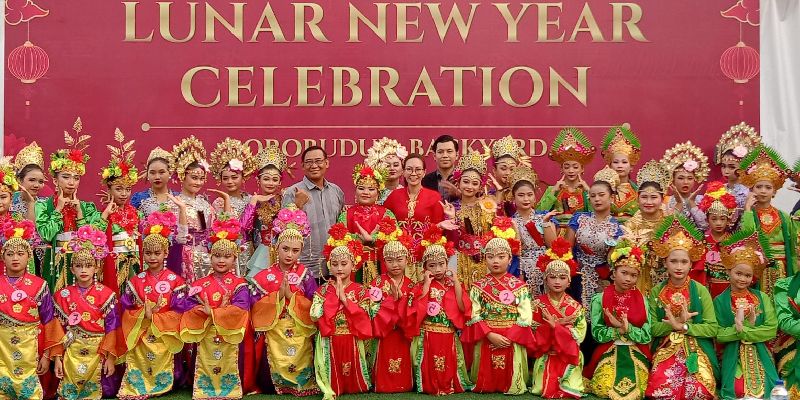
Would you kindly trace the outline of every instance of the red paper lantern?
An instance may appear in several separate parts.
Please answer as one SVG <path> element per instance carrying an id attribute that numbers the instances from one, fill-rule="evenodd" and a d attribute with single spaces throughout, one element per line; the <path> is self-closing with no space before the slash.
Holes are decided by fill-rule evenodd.
<path id="1" fill-rule="evenodd" d="M 758 74 L 760 66 L 760 57 L 757 51 L 740 41 L 734 46 L 727 49 L 722 55 L 720 61 L 720 66 L 724 75 L 731 79 L 736 83 L 746 83 Z"/>
<path id="2" fill-rule="evenodd" d="M 9 53 L 8 60 L 8 68 L 11 74 L 23 83 L 33 83 L 38 79 L 44 76 L 49 68 L 49 57 L 43 49 L 35 45 L 27 40 L 24 44 L 16 48 Z"/>

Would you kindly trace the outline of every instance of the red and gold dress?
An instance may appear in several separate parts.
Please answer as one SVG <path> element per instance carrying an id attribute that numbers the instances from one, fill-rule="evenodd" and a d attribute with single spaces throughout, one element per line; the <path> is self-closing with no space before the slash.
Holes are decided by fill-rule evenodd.
<path id="1" fill-rule="evenodd" d="M 102 283 L 120 296 L 121 290 L 124 290 L 129 279 L 139 273 L 140 267 L 139 247 L 140 241 L 138 237 L 139 220 L 138 211 L 131 204 L 127 203 L 108 216 L 108 220 L 100 219 L 97 224 L 98 229 L 106 231 L 106 235 L 108 239 L 108 248 L 112 250 L 106 257 L 104 261 L 102 275 Z"/>
<path id="2" fill-rule="evenodd" d="M 424 232 L 430 227 L 444 221 L 444 212 L 440 203 L 442 199 L 439 192 L 421 187 L 416 197 L 409 197 L 408 188 L 399 189 L 392 192 L 383 204 L 383 206 L 394 213 L 400 229 L 412 235 L 414 249 L 421 242 Z M 406 276 L 418 283 L 422 278 L 422 265 L 417 261 L 407 267 Z"/>
<path id="3" fill-rule="evenodd" d="M 350 207 L 339 215 L 337 222 L 344 223 L 350 233 L 358 236 L 361 232 L 357 226 L 361 226 L 366 232 L 373 232 L 386 215 L 396 220 L 394 213 L 383 206 L 379 205 L 356 205 Z M 378 251 L 374 244 L 377 235 L 373 235 L 373 241 L 370 243 L 365 243 L 364 252 L 360 266 L 360 269 L 355 272 L 355 282 L 362 283 L 366 283 L 370 282 L 382 273 L 379 260 Z"/>
<path id="4" fill-rule="evenodd" d="M 793 276 L 798 270 L 797 248 L 798 236 L 796 229 L 797 221 L 793 221 L 788 214 L 773 207 L 765 209 L 754 208 L 751 212 L 744 212 L 741 219 L 741 230 L 752 231 L 759 230 L 769 239 L 774 263 L 765 269 L 759 279 L 759 290 L 772 298 L 773 289 L 778 279 Z"/>
<path id="5" fill-rule="evenodd" d="M 718 241 L 709 233 L 705 233 L 707 252 L 700 262 L 704 267 L 703 276 L 697 276 L 694 268 L 690 275 L 695 280 L 708 287 L 712 299 L 715 298 L 730 286 L 729 276 L 728 271 L 722 263 L 720 253 L 719 245 L 722 240 Z M 724 241 L 730 234 L 726 234 L 723 238 Z"/>
<path id="6" fill-rule="evenodd" d="M 536 325 L 535 337 L 536 345 L 532 393 L 543 398 L 579 398 L 584 395 L 583 368 L 584 360 L 580 348 L 587 332 L 587 323 L 585 310 L 580 303 L 566 293 L 559 303 L 554 303 L 546 293 L 533 300 L 533 320 Z M 546 309 L 556 320 L 567 317 L 576 317 L 570 325 L 564 325 L 556 322 L 555 328 L 551 328 L 543 316 Z"/>
<path id="7" fill-rule="evenodd" d="M 391 292 L 392 280 L 385 274 L 373 280 L 369 289 L 373 331 L 375 338 L 373 342 L 374 348 L 370 351 L 374 360 L 370 360 L 375 393 L 398 393 L 411 391 L 413 387 L 412 365 L 410 349 L 411 341 L 403 329 L 407 313 L 409 295 L 414 286 L 413 281 L 404 275 L 400 287 L 399 299 L 395 299 Z"/>
<path id="8" fill-rule="evenodd" d="M 456 333 L 456 329 L 464 329 L 467 318 L 471 315 L 471 305 L 468 293 L 462 286 L 462 301 L 465 308 L 463 312 L 459 310 L 454 285 L 450 280 L 446 280 L 444 285 L 436 281 L 431 282 L 428 294 L 422 296 L 423 282 L 418 283 L 413 289 L 407 312 L 406 327 L 407 336 L 412 337 L 411 352 L 416 387 L 418 392 L 436 395 L 459 393 L 472 389 L 473 385 L 469 380 L 461 342 Z"/>
<path id="9" fill-rule="evenodd" d="M 319 331 L 316 342 L 315 355 L 316 380 L 325 400 L 331 400 L 342 394 L 368 392 L 370 388 L 369 366 L 366 358 L 365 341 L 372 338 L 373 334 L 370 318 L 368 313 L 369 301 L 366 289 L 356 283 L 352 282 L 344 290 L 347 304 L 342 304 L 332 283 L 327 283 L 321 286 L 314 296 L 311 308 L 311 319 L 317 321 Z"/>
<path id="10" fill-rule="evenodd" d="M 611 214 L 621 225 L 628 221 L 638 210 L 638 186 L 631 181 L 622 183 L 616 188 L 616 193 L 613 197 L 613 201 L 611 205 Z"/>
<path id="11" fill-rule="evenodd" d="M 462 333 L 461 340 L 470 343 L 477 343 L 470 376 L 475 385 L 473 392 L 488 393 L 497 392 L 509 394 L 521 394 L 527 392 L 528 372 L 527 352 L 536 349 L 531 324 L 532 319 L 531 300 L 527 283 L 507 273 L 499 279 L 490 274 L 475 282 L 470 290 L 471 310 L 471 319 Z M 490 333 L 497 333 L 509 339 L 513 344 L 507 348 L 494 349 L 490 348 L 491 342 L 485 337 Z"/>

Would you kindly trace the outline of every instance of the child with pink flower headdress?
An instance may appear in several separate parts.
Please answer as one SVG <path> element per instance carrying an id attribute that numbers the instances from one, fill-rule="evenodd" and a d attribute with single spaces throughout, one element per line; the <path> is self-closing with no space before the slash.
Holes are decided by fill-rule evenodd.
<path id="1" fill-rule="evenodd" d="M 679 213 L 697 225 L 701 224 L 704 219 L 704 213 L 697 208 L 698 200 L 698 195 L 704 189 L 702 183 L 706 181 L 710 171 L 708 159 L 699 147 L 689 141 L 675 145 L 666 151 L 661 162 L 668 170 L 673 172 L 672 195 L 666 203 L 673 213 Z"/>
<path id="2" fill-rule="evenodd" d="M 760 144 L 761 138 L 758 132 L 743 121 L 733 126 L 723 134 L 715 148 L 714 163 L 720 166 L 721 172 L 726 184 L 726 191 L 735 197 L 737 206 L 731 220 L 732 231 L 738 231 L 746 200 L 749 193 L 749 188 L 741 183 L 739 174 L 741 161 L 756 147 Z M 700 203 L 701 199 L 699 196 L 696 202 Z"/>

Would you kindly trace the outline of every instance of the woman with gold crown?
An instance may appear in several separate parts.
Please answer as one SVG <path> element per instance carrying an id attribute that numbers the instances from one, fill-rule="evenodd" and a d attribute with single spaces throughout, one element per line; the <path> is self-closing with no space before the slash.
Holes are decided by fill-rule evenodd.
<path id="1" fill-rule="evenodd" d="M 560 237 L 553 241 L 548 251 L 540 256 L 537 262 L 537 266 L 545 276 L 547 291 L 533 300 L 533 320 L 535 324 L 536 349 L 533 354 L 536 359 L 533 369 L 533 382 L 532 393 L 545 399 L 560 398 L 579 398 L 584 396 L 583 368 L 584 360 L 580 347 L 586 336 L 587 330 L 586 309 L 566 292 L 569 288 L 570 281 L 577 273 L 577 264 L 572 256 L 571 243 Z"/>
<path id="2" fill-rule="evenodd" d="M 368 392 L 371 384 L 365 347 L 366 341 L 372 338 L 373 333 L 368 309 L 370 305 L 367 291 L 363 286 L 352 280 L 355 268 L 363 255 L 363 246 L 361 242 L 346 233 L 343 224 L 337 223 L 331 227 L 329 241 L 325 246 L 324 255 L 328 262 L 328 269 L 333 277 L 320 287 L 314 295 L 310 313 L 311 319 L 317 323 L 318 331 L 316 339 L 314 363 L 316 372 L 316 380 L 325 400 L 332 400 L 345 393 L 351 394 Z"/>
<path id="3" fill-rule="evenodd" d="M 62 358 L 56 360 L 54 371 L 56 376 L 61 379 L 57 394 L 61 399 L 74 400 L 109 398 L 115 397 L 119 389 L 122 370 L 115 367 L 116 361 L 123 355 L 125 346 L 121 337 L 119 312 L 116 294 L 111 290 L 97 281 L 97 272 L 108 252 L 106 235 L 89 224 L 78 229 L 68 245 L 73 254 L 71 258 L 71 269 L 76 282 L 61 289 L 54 295 L 56 314 L 66 330 L 67 339 L 64 345 Z"/>
<path id="4" fill-rule="evenodd" d="M 602 154 L 608 167 L 616 172 L 620 182 L 616 190 L 612 206 L 612 214 L 620 223 L 624 223 L 635 214 L 638 209 L 637 194 L 638 187 L 629 177 L 633 166 L 637 165 L 640 157 L 641 147 L 638 137 L 630 129 L 623 126 L 617 126 L 610 128 L 603 140 L 602 147 Z"/>
<path id="5" fill-rule="evenodd" d="M 42 267 L 42 276 L 52 290 L 58 290 L 72 283 L 73 277 L 68 268 L 73 251 L 67 245 L 80 227 L 98 222 L 101 216 L 93 202 L 78 201 L 77 192 L 81 177 L 85 174 L 85 166 L 90 157 L 85 152 L 90 136 L 81 134 L 82 124 L 79 117 L 72 128 L 76 135 L 65 134 L 65 143 L 71 148 L 61 149 L 51 155 L 50 172 L 56 188 L 56 193 L 45 200 L 35 203 L 36 221 L 37 231 L 44 242 L 50 243 L 51 247 L 47 249 Z"/>
<path id="6" fill-rule="evenodd" d="M 61 357 L 65 336 L 63 328 L 55 316 L 52 296 L 45 281 L 29 272 L 28 265 L 33 256 L 32 246 L 35 242 L 35 227 L 32 221 L 26 220 L 21 222 L 7 221 L 2 226 L 3 234 L 0 238 L 2 245 L 2 255 L 4 279 L 0 280 L 0 297 L 6 300 L 0 303 L 0 311 L 4 316 L 4 322 L 0 327 L 0 345 L 5 360 L 0 368 L 0 383 L 3 398 L 40 400 L 50 393 L 45 393 L 40 378 L 49 372 L 51 360 Z"/>
<path id="7" fill-rule="evenodd" d="M 741 183 L 739 175 L 739 167 L 742 160 L 745 157 L 756 147 L 761 143 L 761 137 L 753 128 L 742 122 L 737 125 L 732 126 L 728 131 L 723 134 L 715 148 L 714 162 L 720 166 L 722 175 L 726 182 L 726 191 L 735 197 L 737 205 L 736 211 L 732 217 L 731 225 L 734 231 L 739 230 L 740 219 L 749 192 L 749 188 Z M 702 199 L 698 198 L 698 204 Z"/>
<path id="8" fill-rule="evenodd" d="M 755 277 L 760 276 L 760 272 L 770 261 L 769 242 L 760 232 L 739 231 L 720 245 L 724 266 L 728 269 L 730 277 L 730 287 L 714 299 L 715 312 L 719 326 L 716 341 L 724 346 L 721 362 L 721 379 L 720 399 L 761 398 L 769 395 L 776 381 L 779 377 L 767 342 L 772 341 L 776 336 L 778 324 L 774 307 L 770 298 L 763 293 L 750 287 Z"/>
<path id="9" fill-rule="evenodd" d="M 375 245 L 379 229 L 378 225 L 387 215 L 396 224 L 395 214 L 383 206 L 376 204 L 381 192 L 384 188 L 384 183 L 388 172 L 384 168 L 376 169 L 365 165 L 357 164 L 352 175 L 355 187 L 356 205 L 350 207 L 339 215 L 337 222 L 345 225 L 350 235 L 362 242 L 364 246 L 364 254 L 362 262 L 356 266 L 355 282 L 367 284 L 380 275 L 383 271 L 379 261 L 377 249 Z"/>
<path id="10" fill-rule="evenodd" d="M 468 288 L 471 284 L 485 276 L 487 270 L 483 260 L 480 239 L 484 234 L 488 232 L 497 213 L 498 205 L 490 196 L 483 196 L 486 192 L 486 178 L 487 168 L 483 157 L 478 151 L 472 151 L 459 158 L 454 177 L 462 197 L 452 203 L 444 203 L 444 213 L 447 218 L 457 223 L 459 228 L 448 232 L 449 240 L 454 243 L 457 253 L 456 258 L 450 260 L 450 269 L 457 271 L 459 280 Z"/>
<path id="11" fill-rule="evenodd" d="M 611 215 L 612 199 L 619 182 L 618 174 L 608 166 L 594 175 L 594 183 L 590 186 L 589 197 L 593 211 L 576 213 L 569 222 L 565 239 L 574 244 L 574 250 L 575 258 L 579 265 L 580 274 L 576 279 L 572 280 L 570 292 L 585 308 L 589 308 L 592 297 L 610 285 L 609 279 L 610 273 L 607 263 L 607 255 L 622 234 L 621 224 Z"/>
<path id="12" fill-rule="evenodd" d="M 705 251 L 703 236 L 691 222 L 681 215 L 671 215 L 657 228 L 653 249 L 664 262 L 669 278 L 652 289 L 649 301 L 650 313 L 653 317 L 652 328 L 654 353 L 649 385 L 646 393 L 647 397 L 660 400 L 693 399 L 715 399 L 719 366 L 712 339 L 717 336 L 718 328 L 713 302 L 707 288 L 689 278 L 692 263 L 700 260 Z"/>
<path id="13" fill-rule="evenodd" d="M 381 193 L 377 203 L 382 206 L 393 190 L 404 188 L 399 179 L 403 176 L 403 163 L 408 154 L 407 149 L 396 140 L 383 137 L 373 143 L 372 147 L 368 151 L 365 161 L 366 165 L 374 169 L 385 169 L 387 173 L 384 185 L 384 189 Z"/>
<path id="14" fill-rule="evenodd" d="M 180 276 L 166 268 L 165 264 L 171 245 L 179 231 L 176 217 L 171 211 L 150 213 L 145 220 L 141 252 L 145 268 L 142 272 L 128 280 L 120 300 L 122 335 L 125 342 L 125 374 L 122 380 L 122 385 L 116 397 L 122 399 L 144 399 L 164 394 L 181 385 L 188 371 L 184 370 L 180 354 L 184 346 L 179 336 L 179 326 L 181 315 L 186 309 L 187 286 Z"/>
<path id="15" fill-rule="evenodd" d="M 182 189 L 180 195 L 170 198 L 172 212 L 178 214 L 183 202 L 186 206 L 187 222 L 189 237 L 187 244 L 183 246 L 181 268 L 181 277 L 189 283 L 206 276 L 210 273 L 210 256 L 207 245 L 208 231 L 216 220 L 218 211 L 230 212 L 229 196 L 224 192 L 212 189 L 207 190 L 221 196 L 224 201 L 224 210 L 216 210 L 200 192 L 207 179 L 207 174 L 211 173 L 210 166 L 206 160 L 206 152 L 202 143 L 192 135 L 173 147 L 173 151 L 170 156 L 170 163 L 173 167 L 175 173 L 181 182 Z"/>
<path id="16" fill-rule="evenodd" d="M 146 171 L 145 175 L 150 188 L 131 195 L 131 205 L 138 209 L 142 215 L 146 216 L 154 212 L 171 207 L 173 196 L 178 196 L 180 192 L 169 189 L 168 184 L 173 173 L 174 166 L 170 165 L 171 153 L 159 147 L 155 147 L 149 154 L 145 164 Z"/>
<path id="17" fill-rule="evenodd" d="M 511 174 L 516 167 L 520 165 L 524 165 L 530 167 L 530 158 L 523 152 L 518 143 L 511 135 L 493 141 L 490 151 L 487 147 L 485 157 L 491 166 L 492 174 L 488 176 L 492 181 L 492 188 L 489 188 L 487 194 L 493 196 L 499 206 L 498 211 L 500 215 L 509 216 L 513 215 L 515 211 L 513 196 L 511 192 L 512 186 L 509 179 Z"/>
<path id="18" fill-rule="evenodd" d="M 566 233 L 567 224 L 576 212 L 591 212 L 591 205 L 588 197 L 589 186 L 582 178 L 586 166 L 593 160 L 596 149 L 580 130 L 570 127 L 566 127 L 560 131 L 550 147 L 549 158 L 559 164 L 562 177 L 554 185 L 549 187 L 544 193 L 536 206 L 537 211 L 557 211 L 556 219 L 559 225 L 559 236 L 563 237 Z"/>
<path id="19" fill-rule="evenodd" d="M 411 353 L 415 383 L 418 392 L 434 395 L 443 395 L 463 392 L 472 389 L 474 385 L 469 380 L 464 352 L 456 330 L 465 329 L 465 324 L 471 315 L 471 304 L 468 292 L 458 278 L 448 267 L 448 258 L 455 253 L 453 245 L 444 237 L 440 228 L 435 225 L 426 231 L 422 240 L 415 250 L 415 257 L 423 263 L 424 277 L 414 288 L 409 302 L 406 331 L 414 335 L 411 346 Z"/>
<path id="20" fill-rule="evenodd" d="M 262 193 L 252 195 L 249 202 L 240 218 L 244 231 L 247 235 L 248 239 L 255 240 L 257 244 L 255 250 L 247 264 L 247 276 L 252 277 L 273 265 L 277 260 L 273 242 L 273 222 L 281 208 L 282 200 L 282 181 L 284 174 L 288 170 L 286 157 L 277 146 L 267 146 L 257 153 L 253 161 L 258 186 Z"/>
<path id="21" fill-rule="evenodd" d="M 15 176 L 20 186 L 19 192 L 14 194 L 11 211 L 31 221 L 36 221 L 35 206 L 36 201 L 41 201 L 46 198 L 37 196 L 44 186 L 46 177 L 45 175 L 44 164 L 43 151 L 35 141 L 21 149 L 15 157 L 13 166 L 15 172 Z"/>
<path id="22" fill-rule="evenodd" d="M 649 377 L 651 352 L 651 316 L 646 295 L 637 288 L 637 281 L 640 277 L 646 258 L 646 250 L 637 246 L 630 239 L 622 239 L 608 256 L 612 272 L 613 285 L 593 297 L 591 305 L 591 332 L 594 339 L 599 345 L 595 350 L 590 362 L 584 370 L 584 376 L 590 380 L 589 391 L 602 398 L 617 400 L 625 399 L 634 400 L 644 399 Z"/>
<path id="23" fill-rule="evenodd" d="M 247 281 L 234 273 L 240 251 L 242 237 L 240 223 L 235 219 L 228 219 L 224 213 L 210 227 L 207 243 L 210 250 L 211 266 L 210 274 L 191 283 L 186 304 L 186 311 L 182 314 L 179 327 L 181 340 L 186 343 L 197 343 L 192 399 L 240 399 L 243 395 L 242 377 L 245 372 L 241 369 L 243 354 L 240 348 L 245 336 L 245 332 L 250 322 L 250 299 Z"/>
<path id="24" fill-rule="evenodd" d="M 702 230 L 706 229 L 704 225 L 705 219 L 702 211 L 697 208 L 698 202 L 698 195 L 703 190 L 703 184 L 708 177 L 710 171 L 708 159 L 700 148 L 688 141 L 676 145 L 665 152 L 661 162 L 672 174 L 673 181 L 672 188 L 673 194 L 667 203 L 668 209 L 673 213 L 679 213 L 691 221 Z M 696 186 L 699 182 L 700 186 Z"/>
<path id="25" fill-rule="evenodd" d="M 666 278 L 666 273 L 659 259 L 652 250 L 652 244 L 655 230 L 662 222 L 667 214 L 663 203 L 666 193 L 672 182 L 672 172 L 661 163 L 650 159 L 637 173 L 638 196 L 637 200 L 639 208 L 636 212 L 622 227 L 623 235 L 645 251 L 645 258 L 638 281 L 637 286 L 643 293 L 649 293 L 653 286 L 662 283 Z"/>
<path id="26" fill-rule="evenodd" d="M 772 266 L 767 267 L 759 278 L 761 291 L 771 296 L 776 280 L 792 276 L 798 272 L 798 256 L 797 249 L 798 237 L 796 224 L 788 214 L 772 206 L 771 202 L 777 191 L 782 188 L 788 175 L 788 169 L 785 163 L 775 151 L 767 146 L 761 145 L 755 149 L 742 160 L 739 173 L 742 183 L 750 189 L 741 220 L 741 229 L 750 231 L 759 230 L 769 239 L 774 262 Z"/>
<path id="27" fill-rule="evenodd" d="M 692 278 L 709 288 L 711 296 L 715 298 L 730 285 L 728 270 L 721 262 L 720 249 L 720 243 L 730 236 L 730 231 L 737 208 L 736 198 L 731 194 L 727 192 L 727 187 L 723 182 L 718 181 L 709 183 L 706 192 L 697 206 L 703 213 L 708 228 L 705 233 L 705 237 L 707 250 L 705 255 L 702 259 L 703 269 L 698 272 L 695 268 L 692 272 Z"/>
<path id="28" fill-rule="evenodd" d="M 291 204 L 279 212 L 273 223 L 277 261 L 269 268 L 258 273 L 249 280 L 253 288 L 252 323 L 256 333 L 256 341 L 265 343 L 261 352 L 256 354 L 258 361 L 258 387 L 262 393 L 291 394 L 295 396 L 306 396 L 320 393 L 315 380 L 313 356 L 314 350 L 313 337 L 317 330 L 310 313 L 311 302 L 318 287 L 316 280 L 303 264 L 298 262 L 305 238 L 311 233 L 306 213 Z"/>
<path id="29" fill-rule="evenodd" d="M 101 219 L 95 224 L 99 229 L 105 231 L 110 240 L 108 244 L 111 250 L 105 260 L 101 276 L 101 280 L 105 286 L 113 290 L 119 296 L 120 290 L 126 288 L 128 279 L 139 273 L 140 266 L 138 241 L 139 237 L 139 217 L 137 209 L 130 204 L 131 189 L 136 183 L 138 179 L 138 171 L 132 162 L 136 151 L 132 149 L 134 140 L 124 143 L 124 136 L 118 128 L 114 136 L 115 140 L 119 143 L 118 147 L 108 146 L 111 152 L 111 159 L 107 167 L 101 170 L 102 183 L 107 189 L 106 206 Z"/>
<path id="30" fill-rule="evenodd" d="M 232 218 L 240 219 L 251 200 L 251 195 L 241 189 L 244 184 L 254 172 L 253 156 L 249 148 L 237 139 L 225 138 L 214 150 L 210 155 L 211 173 L 215 178 L 218 185 L 222 184 L 230 204 Z M 247 265 L 253 251 L 252 239 L 248 231 L 244 241 L 244 249 L 238 258 L 239 263 L 236 274 L 244 277 L 247 273 Z M 217 197 L 211 205 L 217 210 L 224 210 L 226 198 Z"/>

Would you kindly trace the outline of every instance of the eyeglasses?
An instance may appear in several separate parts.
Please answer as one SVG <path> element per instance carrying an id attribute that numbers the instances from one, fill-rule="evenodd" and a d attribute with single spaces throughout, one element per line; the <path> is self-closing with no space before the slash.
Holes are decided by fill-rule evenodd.
<path id="1" fill-rule="evenodd" d="M 314 160 L 309 160 L 303 161 L 303 165 L 306 167 L 310 167 L 315 165 L 318 166 L 322 166 L 326 160 L 327 159 L 316 159 Z"/>
<path id="2" fill-rule="evenodd" d="M 422 168 L 407 168 L 406 167 L 405 172 L 413 175 L 415 174 L 419 175 L 424 173 L 424 169 Z"/>

